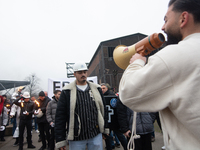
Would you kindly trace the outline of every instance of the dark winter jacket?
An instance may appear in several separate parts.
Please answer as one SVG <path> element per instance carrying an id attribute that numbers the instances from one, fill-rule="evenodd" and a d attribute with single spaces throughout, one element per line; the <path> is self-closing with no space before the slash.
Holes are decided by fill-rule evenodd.
<path id="1" fill-rule="evenodd" d="M 20 115 L 20 119 L 25 120 L 31 120 L 32 118 L 32 116 L 34 112 L 35 108 L 35 104 L 30 100 L 27 102 L 23 101 L 23 106 L 22 103 L 20 99 L 22 98 L 19 98 L 15 100 L 14 103 L 15 104 L 21 108 Z M 22 113 L 25 112 L 26 110 L 29 114 L 30 115 L 26 115 Z"/>
<path id="2" fill-rule="evenodd" d="M 59 99 L 57 108 L 56 112 L 55 125 L 55 130 L 56 144 L 56 148 L 58 148 L 62 147 L 66 145 L 66 130 L 68 135 L 67 138 L 69 140 L 73 140 L 76 132 L 78 132 L 74 130 L 82 130 L 79 128 L 75 128 L 80 125 L 78 124 L 80 123 L 78 119 L 75 114 L 76 96 L 77 91 L 76 85 L 76 81 L 74 81 L 64 87 L 61 93 L 60 99 Z M 98 112 L 98 123 L 100 132 L 109 133 L 109 129 L 106 129 L 108 125 L 107 124 L 107 118 L 108 120 L 107 112 L 105 106 L 104 98 L 102 93 L 101 88 L 99 85 L 89 82 L 88 83 L 90 88 L 94 97 L 94 98 Z M 67 126 L 67 131 L 66 129 Z"/>
<path id="3" fill-rule="evenodd" d="M 54 95 L 52 98 L 52 99 L 48 104 L 46 110 L 46 118 L 49 123 L 53 122 L 54 124 L 55 122 L 55 118 L 57 106 L 58 100 L 57 101 Z"/>
<path id="4" fill-rule="evenodd" d="M 40 107 L 39 107 L 43 113 L 43 116 L 41 118 L 37 118 L 37 123 L 48 123 L 46 117 L 46 108 L 48 104 L 50 101 L 46 96 L 44 100 L 40 100 L 39 98 L 38 102 L 40 103 Z"/>
<path id="5" fill-rule="evenodd" d="M 117 105 L 113 106 L 111 106 L 111 100 L 109 100 L 113 98 L 108 99 L 105 97 L 109 97 L 107 96 L 111 97 L 114 96 L 112 97 L 117 97 L 112 91 L 108 90 L 103 94 L 106 102 L 106 106 L 108 109 L 108 117 L 110 117 L 110 122 L 108 122 L 108 124 L 110 131 L 113 130 L 119 130 L 120 127 L 118 121 L 117 107 L 118 107 Z M 117 98 L 116 99 L 117 101 Z"/>
<path id="6" fill-rule="evenodd" d="M 120 127 L 120 131 L 123 133 L 125 133 L 129 130 L 129 126 L 127 120 L 127 107 L 124 105 L 122 103 L 119 99 L 118 97 L 117 104 L 117 108 L 118 122 Z"/>
<path id="7" fill-rule="evenodd" d="M 106 96 L 110 95 L 109 96 L 115 95 L 112 91 L 108 90 L 102 95 Z"/>
<path id="8" fill-rule="evenodd" d="M 150 115 L 148 112 L 137 112 L 136 123 L 136 133 L 140 135 L 146 134 L 150 133 L 154 131 L 154 129 L 151 116 Z M 133 111 L 131 109 L 127 108 L 127 122 L 129 123 L 129 127 L 130 131 L 132 129 L 133 117 Z"/>
<path id="9" fill-rule="evenodd" d="M 122 104 L 120 100 L 118 102 L 119 104 L 117 105 L 121 107 L 118 107 L 118 114 L 120 126 L 122 132 L 124 133 L 128 131 L 128 130 L 132 130 L 133 118 L 133 111 L 129 108 Z M 136 123 L 136 133 L 141 135 L 150 133 L 154 131 L 154 129 L 151 116 L 150 115 L 148 112 L 137 112 Z"/>

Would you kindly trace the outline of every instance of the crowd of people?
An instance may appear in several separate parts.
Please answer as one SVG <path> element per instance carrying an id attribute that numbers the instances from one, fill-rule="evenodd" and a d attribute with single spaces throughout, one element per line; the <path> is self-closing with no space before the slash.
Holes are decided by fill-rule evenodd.
<path id="1" fill-rule="evenodd" d="M 39 91 L 37 100 L 34 96 L 30 96 L 29 92 L 25 91 L 23 87 L 19 87 L 16 92 L 12 94 L 12 103 L 9 103 L 10 111 L 8 114 L 6 108 L 7 103 L 5 103 L 6 99 L 2 97 L 2 103 L 4 103 L 5 108 L 3 110 L 6 117 L 3 116 L 4 126 L 6 126 L 8 122 L 8 118 L 12 119 L 9 121 L 13 123 L 13 136 L 15 139 L 13 146 L 19 146 L 19 150 L 23 150 L 24 140 L 25 138 L 29 147 L 26 148 L 35 148 L 32 142 L 33 123 L 34 121 L 34 126 L 35 132 L 39 133 L 38 137 L 42 144 L 41 148 L 38 150 L 45 150 L 43 149 L 54 150 L 55 148 L 65 149 L 66 139 L 68 140 L 70 149 L 74 150 L 88 147 L 88 149 L 103 149 L 102 139 L 105 139 L 106 150 L 111 150 L 121 145 L 125 150 L 127 149 L 128 139 L 130 137 L 132 120 L 128 117 L 134 116 L 131 110 L 120 102 L 119 96 L 111 91 L 111 88 L 108 83 L 103 83 L 100 85 L 96 84 L 91 81 L 87 81 L 87 67 L 85 63 L 79 62 L 74 64 L 74 75 L 76 80 L 63 88 L 62 94 L 60 90 L 54 90 L 54 96 L 50 99 L 45 91 Z M 150 124 L 148 130 L 137 132 L 141 135 L 149 133 L 148 139 L 149 145 L 145 147 L 151 150 L 151 133 L 153 130 L 153 122 L 151 118 L 146 122 L 142 122 L 142 125 L 146 126 L 147 122 Z M 145 120 L 147 115 L 150 117 L 149 113 L 142 113 L 142 115 L 138 115 L 138 118 Z M 112 102 L 115 105 L 110 105 L 110 100 L 114 98 L 116 100 Z M 138 124 L 138 129 L 141 129 L 141 120 Z M 108 114 L 110 109 L 115 113 Z M 2 135 L 0 138 L 5 140 Z M 136 144 L 141 146 L 145 144 Z M 65 136 L 67 131 L 68 137 Z M 54 143 L 56 138 L 56 144 Z"/>
<path id="2" fill-rule="evenodd" d="M 128 142 L 132 141 L 132 134 L 134 134 L 134 150 L 152 150 L 151 142 L 154 137 L 154 129 L 153 124 L 156 118 L 159 125 L 163 132 L 164 145 L 163 149 L 176 150 L 189 150 L 187 149 L 198 150 L 200 147 L 200 133 L 199 126 L 200 120 L 198 100 L 200 94 L 198 89 L 200 80 L 199 71 L 199 61 L 200 55 L 199 51 L 200 43 L 200 1 L 194 0 L 170 0 L 167 12 L 164 18 L 165 22 L 162 29 L 167 35 L 167 46 L 149 58 L 147 63 L 147 58 L 137 53 L 130 59 L 130 64 L 124 72 L 119 85 L 119 93 L 112 92 L 108 83 L 97 84 L 87 80 L 87 73 L 88 69 L 85 63 L 79 62 L 75 63 L 73 67 L 75 81 L 63 87 L 62 91 L 56 90 L 52 99 L 48 98 L 43 91 L 39 92 L 37 100 L 26 91 L 22 93 L 23 87 L 19 87 L 17 92 L 13 94 L 14 100 L 12 104 L 7 102 L 6 95 L 0 96 L 0 140 L 5 141 L 4 136 L 7 123 L 10 117 L 13 123 L 16 122 L 13 128 L 13 135 L 16 139 L 14 146 L 19 145 L 19 150 L 23 150 L 24 135 L 28 144 L 28 148 L 36 148 L 32 143 L 32 125 L 33 115 L 39 128 L 39 136 L 43 146 L 38 150 L 43 150 L 47 148 L 50 150 L 57 148 L 61 150 L 66 150 L 67 143 L 69 143 L 69 150 L 76 150 L 86 149 L 91 150 L 103 150 L 103 138 L 105 141 L 107 150 L 112 150 L 116 144 L 118 147 L 120 142 L 124 149 L 127 150 Z M 114 144 L 114 137 L 119 140 Z M 10 114 L 7 113 L 10 108 Z"/>
<path id="3" fill-rule="evenodd" d="M 57 90 L 54 91 L 54 95 L 51 100 L 47 95 L 47 92 L 41 91 L 38 95 L 38 100 L 33 95 L 31 98 L 30 93 L 26 91 L 22 93 L 22 90 L 26 87 L 20 86 L 12 95 L 11 100 L 8 100 L 6 95 L 0 96 L 0 106 L 1 110 L 0 114 L 0 140 L 5 141 L 4 135 L 5 133 L 6 127 L 9 123 L 13 124 L 13 128 L 12 133 L 15 140 L 13 146 L 19 146 L 18 150 L 23 150 L 24 140 L 24 136 L 28 145 L 27 148 L 33 149 L 36 148 L 32 143 L 32 138 L 33 126 L 36 133 L 39 133 L 38 138 L 38 142 L 42 142 L 42 147 L 38 150 L 44 150 L 47 146 L 49 150 L 55 150 L 55 138 L 54 134 L 55 118 L 56 109 L 59 98 L 61 91 Z"/>

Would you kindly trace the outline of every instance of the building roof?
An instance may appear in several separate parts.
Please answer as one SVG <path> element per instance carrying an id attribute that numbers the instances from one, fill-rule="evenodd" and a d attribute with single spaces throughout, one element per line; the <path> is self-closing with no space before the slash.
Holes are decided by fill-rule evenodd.
<path id="1" fill-rule="evenodd" d="M 117 38 L 104 41 L 102 41 L 99 45 L 92 58 L 89 63 L 88 68 L 89 68 L 91 63 L 92 63 L 98 52 L 100 48 L 100 46 L 110 42 L 122 39 L 131 37 L 136 36 L 142 35 L 143 36 L 147 36 L 147 35 L 139 33 L 134 33 L 136 34 L 126 35 L 128 36 L 119 37 Z"/>
<path id="2" fill-rule="evenodd" d="M 27 85 L 31 83 L 28 81 L 18 81 L 4 80 L 0 80 L 0 91 L 3 90 L 9 89 L 11 88 Z"/>

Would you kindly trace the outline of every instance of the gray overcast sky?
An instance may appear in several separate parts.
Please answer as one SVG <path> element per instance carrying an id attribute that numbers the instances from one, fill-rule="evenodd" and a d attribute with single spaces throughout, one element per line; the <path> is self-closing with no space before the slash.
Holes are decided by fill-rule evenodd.
<path id="1" fill-rule="evenodd" d="M 161 28 L 164 22 L 164 16 L 167 10 L 168 0 L 86 0 L 0 0 L 0 52 L 1 56 L 0 63 L 0 80 L 24 80 L 24 78 L 34 72 L 41 80 L 40 84 L 43 90 L 47 90 L 48 84 L 48 78 L 66 78 L 66 69 L 65 62 L 72 63 L 80 60 L 85 62 L 89 62 L 94 54 L 100 42 L 140 32 L 141 33 L 149 35 L 156 32 L 161 32 L 162 34 Z"/>

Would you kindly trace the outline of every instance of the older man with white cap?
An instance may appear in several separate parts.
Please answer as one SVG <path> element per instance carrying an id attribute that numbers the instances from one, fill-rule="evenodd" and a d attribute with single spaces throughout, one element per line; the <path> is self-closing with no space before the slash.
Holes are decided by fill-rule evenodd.
<path id="1" fill-rule="evenodd" d="M 20 117 L 19 128 L 19 150 L 23 150 L 23 137 L 25 126 L 27 129 L 27 136 L 28 148 L 34 148 L 36 147 L 32 145 L 32 139 L 31 141 L 32 135 L 31 136 L 32 122 L 32 115 L 34 112 L 34 103 L 30 100 L 30 96 L 29 92 L 24 92 L 24 94 L 19 98 L 14 101 L 14 105 L 15 104 L 20 107 L 21 107 Z M 23 101 L 20 100 L 23 99 Z"/>

